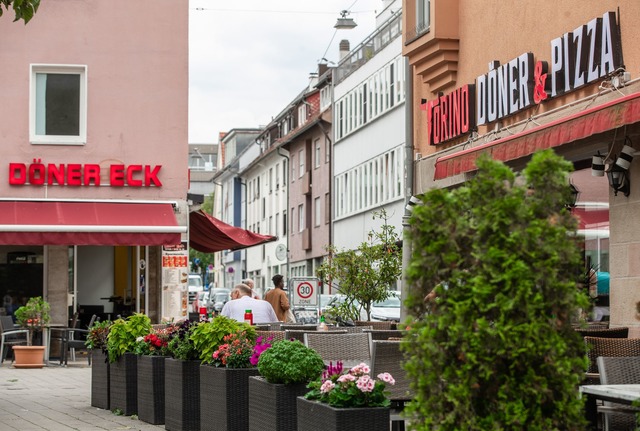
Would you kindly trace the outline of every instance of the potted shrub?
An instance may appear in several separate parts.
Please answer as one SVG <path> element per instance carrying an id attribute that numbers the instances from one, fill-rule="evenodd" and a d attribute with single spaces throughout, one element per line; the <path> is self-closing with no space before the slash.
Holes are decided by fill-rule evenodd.
<path id="1" fill-rule="evenodd" d="M 275 343 L 260 355 L 257 366 L 260 376 L 253 376 L 249 378 L 249 429 L 253 431 L 264 430 L 285 431 L 297 429 L 296 404 L 296 397 L 304 395 L 307 391 L 306 387 L 309 382 L 318 378 L 325 368 L 324 362 L 317 352 L 307 347 L 299 341 L 282 340 Z"/>
<path id="2" fill-rule="evenodd" d="M 16 322 L 22 327 L 29 330 L 27 346 L 13 346 L 15 359 L 14 366 L 17 368 L 41 368 L 44 364 L 44 356 L 46 348 L 43 338 L 43 333 L 46 326 L 50 321 L 50 305 L 41 296 L 30 298 L 25 305 L 18 308 L 15 312 Z"/>
<path id="3" fill-rule="evenodd" d="M 377 376 L 377 380 L 371 377 L 369 365 L 362 363 L 343 373 L 342 363 L 338 362 L 334 367 L 331 363 L 320 379 L 310 383 L 308 387 L 312 390 L 304 396 L 297 399 L 298 419 L 298 431 L 307 431 L 320 430 L 324 431 L 337 430 L 366 431 L 388 431 L 390 422 L 389 399 L 384 392 L 387 384 L 395 384 L 393 377 L 388 373 L 382 373 Z"/>
<path id="4" fill-rule="evenodd" d="M 103 409 L 109 409 L 110 405 L 110 384 L 109 375 L 110 369 L 107 352 L 107 341 L 109 330 L 112 322 L 108 320 L 95 322 L 89 329 L 86 344 L 91 350 L 92 359 L 91 364 L 91 406 L 97 407 Z"/>
<path id="5" fill-rule="evenodd" d="M 151 332 L 151 322 L 149 317 L 140 313 L 136 313 L 124 319 L 117 319 L 110 327 L 107 339 L 107 352 L 110 364 L 110 406 L 111 410 L 118 409 L 125 415 L 137 414 L 137 356 L 134 352 L 138 337 L 143 337 Z"/>
<path id="6" fill-rule="evenodd" d="M 198 431 L 200 427 L 200 364 L 199 353 L 191 337 L 194 330 L 200 325 L 196 321 L 185 320 L 177 325 L 171 336 L 168 346 L 169 357 L 165 358 L 165 429 L 180 431 L 193 430 Z"/>
<path id="7" fill-rule="evenodd" d="M 215 422 L 215 428 L 221 430 L 248 430 L 248 411 L 249 397 L 248 380 L 250 376 L 258 375 L 257 364 L 259 355 L 269 344 L 262 344 L 262 339 L 257 345 L 255 330 L 249 325 L 219 315 L 211 323 L 200 325 L 198 329 L 208 326 L 235 331 L 224 336 L 220 341 L 216 340 L 209 343 L 217 345 L 217 349 L 206 359 L 200 370 L 200 383 L 201 421 L 202 429 L 210 429 Z M 210 330 L 209 334 L 216 332 Z M 199 334 L 194 333 L 194 338 Z"/>
<path id="8" fill-rule="evenodd" d="M 152 329 L 150 334 L 138 338 L 134 352 L 138 355 L 137 362 L 137 375 L 138 379 L 137 390 L 137 396 L 138 418 L 143 421 L 155 425 L 164 424 L 165 418 L 165 358 L 169 355 L 168 344 L 172 333 L 175 328 L 172 324 L 162 328 Z"/>

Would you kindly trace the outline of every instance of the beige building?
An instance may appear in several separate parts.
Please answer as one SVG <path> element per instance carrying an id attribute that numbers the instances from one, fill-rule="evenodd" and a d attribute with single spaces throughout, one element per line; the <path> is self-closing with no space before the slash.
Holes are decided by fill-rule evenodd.
<path id="1" fill-rule="evenodd" d="M 414 195 L 429 189 L 454 186 L 474 176 L 475 160 L 480 153 L 488 153 L 516 168 L 523 167 L 534 151 L 550 147 L 575 164 L 572 182 L 580 193 L 576 213 L 580 217 L 582 234 L 586 237 L 585 258 L 603 273 L 610 274 L 609 295 L 601 294 L 602 303 L 609 302 L 611 326 L 631 326 L 640 333 L 640 322 L 636 317 L 636 303 L 640 301 L 640 201 L 640 161 L 624 162 L 640 148 L 640 48 L 637 43 L 640 31 L 634 22 L 640 14 L 640 3 L 632 0 L 591 2 L 573 1 L 547 3 L 452 0 L 403 1 L 403 52 L 411 65 L 414 162 Z M 611 170 L 612 178 L 591 176 L 591 168 Z M 593 155 L 603 155 L 593 166 Z"/>

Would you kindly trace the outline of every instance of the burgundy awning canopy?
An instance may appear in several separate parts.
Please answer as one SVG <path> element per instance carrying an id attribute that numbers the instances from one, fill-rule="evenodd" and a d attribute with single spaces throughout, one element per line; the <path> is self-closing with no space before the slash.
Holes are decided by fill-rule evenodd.
<path id="1" fill-rule="evenodd" d="M 206 253 L 212 253 L 224 250 L 237 250 L 277 240 L 277 237 L 268 235 L 262 235 L 237 227 L 227 224 L 200 210 L 190 213 L 189 241 L 190 247 L 198 251 Z"/>
<path id="2" fill-rule="evenodd" d="M 530 155 L 538 150 L 555 147 L 623 126 L 635 123 L 640 121 L 640 92 L 631 94 L 589 109 L 513 135 L 437 158 L 435 165 L 435 174 L 434 179 L 438 180 L 477 169 L 475 162 L 478 156 L 483 153 L 489 153 L 494 160 L 507 161 Z"/>
<path id="3" fill-rule="evenodd" d="M 170 245 L 181 244 L 181 232 L 186 232 L 186 227 L 177 224 L 172 205 L 168 203 L 51 201 L 7 201 L 0 201 L 0 245 L 106 245 L 117 246 Z"/>

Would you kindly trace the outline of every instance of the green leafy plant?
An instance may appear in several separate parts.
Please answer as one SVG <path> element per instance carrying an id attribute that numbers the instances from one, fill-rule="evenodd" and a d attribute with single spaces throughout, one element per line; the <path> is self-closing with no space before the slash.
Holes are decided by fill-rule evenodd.
<path id="1" fill-rule="evenodd" d="M 96 321 L 88 330 L 87 339 L 85 344 L 89 349 L 96 350 L 100 349 L 103 353 L 107 354 L 107 344 L 109 329 L 113 323 L 109 320 L 104 321 Z"/>
<path id="2" fill-rule="evenodd" d="M 187 320 L 185 320 L 176 325 L 176 329 L 172 332 L 170 342 L 169 340 L 167 351 L 172 358 L 182 360 L 195 360 L 199 358 L 199 353 L 194 342 L 191 338 L 192 332 L 199 326 L 198 322 Z"/>
<path id="3" fill-rule="evenodd" d="M 371 230 L 368 235 L 368 241 L 363 242 L 356 250 L 338 250 L 333 246 L 327 247 L 328 257 L 318 269 L 317 274 L 322 281 L 328 285 L 336 283 L 340 293 L 346 295 L 346 301 L 336 309 L 332 311 L 332 318 L 338 317 L 348 320 L 359 320 L 359 308 L 354 312 L 356 302 L 365 310 L 368 320 L 370 320 L 371 306 L 373 302 L 386 300 L 390 289 L 401 275 L 401 250 L 398 245 L 399 238 L 394 227 L 388 223 L 388 218 L 387 212 L 383 209 L 373 213 L 373 220 L 379 219 L 383 221 L 379 231 Z"/>
<path id="4" fill-rule="evenodd" d="M 225 336 L 240 332 L 245 331 L 247 338 L 253 343 L 256 338 L 255 328 L 243 322 L 239 322 L 224 316 L 217 316 L 209 322 L 203 322 L 198 324 L 193 330 L 190 335 L 190 339 L 199 357 L 203 363 L 211 363 L 214 361 L 213 354 L 224 341 Z"/>
<path id="5" fill-rule="evenodd" d="M 33 339 L 33 333 L 37 331 L 42 331 L 44 327 L 50 323 L 50 304 L 40 296 L 30 298 L 25 305 L 18 308 L 15 312 L 16 322 L 22 327 L 28 329 L 30 333 L 29 342 Z"/>
<path id="6" fill-rule="evenodd" d="M 11 6 L 14 11 L 15 15 L 14 22 L 22 19 L 26 25 L 33 17 L 37 11 L 41 0 L 0 0 L 0 16 L 4 15 L 2 5 L 8 11 Z"/>
<path id="7" fill-rule="evenodd" d="M 395 381 L 389 373 L 379 373 L 376 380 L 371 378 L 369 366 L 364 363 L 359 364 L 344 372 L 342 362 L 338 361 L 334 366 L 331 362 L 320 379 L 310 382 L 308 388 L 312 390 L 306 394 L 305 398 L 322 402 L 337 408 L 372 407 L 389 407 L 390 401 L 384 392 L 387 384 L 394 385 Z"/>
<path id="8" fill-rule="evenodd" d="M 260 355 L 257 366 L 260 373 L 269 383 L 285 384 L 306 383 L 318 378 L 325 368 L 324 362 L 318 353 L 314 350 L 307 347 L 298 340 L 282 340 L 276 342 L 268 349 Z"/>
<path id="9" fill-rule="evenodd" d="M 407 406 L 415 430 L 582 430 L 584 424 L 583 403 L 577 389 L 588 366 L 581 336 L 572 328 L 572 318 L 580 307 L 588 307 L 588 299 L 579 285 L 583 280 L 583 266 L 576 221 L 565 205 L 571 199 L 568 178 L 572 164 L 548 150 L 534 154 L 520 177 L 504 164 L 485 158 L 477 159 L 478 175 L 460 188 L 431 190 L 422 197 L 423 205 L 416 206 L 410 221 L 413 252 L 408 270 L 409 287 L 406 303 L 412 316 L 403 346 L 407 360 L 405 366 L 415 391 L 415 399 Z"/>
<path id="10" fill-rule="evenodd" d="M 128 352 L 134 353 L 138 337 L 143 337 L 151 332 L 151 322 L 149 317 L 141 313 L 136 313 L 124 319 L 118 319 L 110 326 L 107 338 L 107 351 L 109 362 L 116 362 L 118 358 Z"/>

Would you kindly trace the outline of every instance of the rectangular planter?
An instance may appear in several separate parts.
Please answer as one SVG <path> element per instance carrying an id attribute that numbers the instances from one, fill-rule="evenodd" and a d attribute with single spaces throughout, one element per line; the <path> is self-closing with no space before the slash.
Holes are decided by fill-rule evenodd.
<path id="1" fill-rule="evenodd" d="M 249 431 L 249 377 L 259 375 L 257 368 L 225 368 L 206 365 L 202 365 L 200 369 L 200 386 L 201 424 L 201 431 L 207 431 L 214 428 L 220 431 Z"/>
<path id="2" fill-rule="evenodd" d="M 308 400 L 303 397 L 297 397 L 297 417 L 298 431 L 336 431 L 340 430 L 359 431 L 388 431 L 390 428 L 390 409 L 386 407 L 342 408 L 334 408 L 327 404 L 316 401 Z"/>
<path id="3" fill-rule="evenodd" d="M 196 360 L 184 361 L 171 358 L 165 358 L 165 429 L 173 431 L 200 431 L 200 361 Z"/>
<path id="4" fill-rule="evenodd" d="M 157 356 L 143 355 L 138 357 L 137 365 L 138 379 L 138 390 L 137 394 L 138 414 L 138 418 L 143 421 L 155 425 L 164 424 L 165 418 L 165 356 Z"/>
<path id="5" fill-rule="evenodd" d="M 91 387 L 91 406 L 107 410 L 110 408 L 110 380 L 109 376 L 110 370 L 110 365 L 105 354 L 98 350 L 92 352 Z"/>
<path id="6" fill-rule="evenodd" d="M 288 385 L 280 384 L 272 384 L 268 382 L 263 378 L 259 376 L 249 377 L 249 431 L 293 431 L 297 430 L 296 401 L 297 397 L 306 394 L 308 390 L 305 383 Z"/>
<path id="7" fill-rule="evenodd" d="M 137 413 L 137 360 L 138 356 L 133 353 L 125 353 L 115 362 L 110 364 L 110 370 L 109 374 L 110 384 L 110 409 L 113 410 L 119 409 L 126 417 Z"/>

